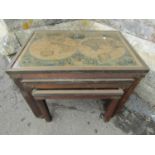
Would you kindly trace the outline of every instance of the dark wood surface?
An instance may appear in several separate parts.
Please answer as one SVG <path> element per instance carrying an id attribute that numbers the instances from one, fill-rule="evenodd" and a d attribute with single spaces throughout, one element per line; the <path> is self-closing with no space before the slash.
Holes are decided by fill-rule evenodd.
<path id="1" fill-rule="evenodd" d="M 39 107 L 37 106 L 36 101 L 33 97 L 31 92 L 33 91 L 30 89 L 27 90 L 21 83 L 20 80 L 14 79 L 15 84 L 18 86 L 23 96 L 26 101 L 26 102 L 29 106 L 36 117 L 40 117 L 41 119 L 42 115 L 42 114 Z"/>
<path id="2" fill-rule="evenodd" d="M 34 34 L 29 39 L 22 49 L 15 57 L 9 67 L 7 71 L 6 71 L 15 82 L 20 89 L 23 96 L 27 102 L 35 116 L 42 118 L 45 118 L 46 122 L 52 120 L 52 116 L 49 111 L 46 103 L 45 99 L 49 98 L 54 99 L 78 99 L 80 98 L 85 99 L 89 98 L 100 99 L 111 99 L 107 107 L 104 115 L 105 121 L 109 121 L 114 115 L 122 109 L 129 96 L 133 93 L 134 89 L 140 81 L 146 74 L 148 72 L 148 68 L 135 51 L 123 36 L 118 32 L 117 32 L 123 41 L 124 44 L 130 49 L 133 54 L 133 58 L 135 58 L 139 65 L 131 66 L 70 66 L 42 66 L 36 67 L 32 66 L 28 67 L 16 67 L 14 66 L 22 54 L 22 53 L 31 41 Z M 103 31 L 98 31 L 97 33 L 102 32 Z M 60 34 L 63 31 L 59 31 Z"/>
<path id="3" fill-rule="evenodd" d="M 102 89 L 94 90 L 75 90 L 71 89 L 73 90 L 64 90 L 66 91 L 62 90 L 33 90 L 32 94 L 37 100 L 40 99 L 40 100 L 45 99 L 80 99 L 78 98 L 83 99 L 91 98 L 96 99 L 103 99 L 112 98 L 116 98 L 116 99 L 123 95 L 123 93 L 124 93 L 122 89 L 108 89 L 100 90 Z"/>
<path id="4" fill-rule="evenodd" d="M 119 101 L 118 103 L 118 99 L 112 99 L 111 101 L 106 108 L 106 111 L 104 115 L 105 122 L 107 122 L 112 118 L 116 111 L 116 106 L 117 108 Z"/>
<path id="5" fill-rule="evenodd" d="M 50 122 L 52 119 L 52 115 L 50 113 L 45 100 L 37 100 L 37 105 L 39 108 L 43 116 L 47 122 Z"/>

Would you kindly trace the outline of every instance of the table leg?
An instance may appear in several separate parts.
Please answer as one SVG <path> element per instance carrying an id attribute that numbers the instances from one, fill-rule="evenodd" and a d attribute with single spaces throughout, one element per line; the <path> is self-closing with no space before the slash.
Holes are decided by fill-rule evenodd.
<path id="1" fill-rule="evenodd" d="M 106 113 L 105 111 L 104 118 L 105 122 L 107 122 L 112 118 L 114 114 L 118 103 L 118 99 L 112 99 L 108 106 L 106 108 Z"/>
<path id="2" fill-rule="evenodd" d="M 19 87 L 21 92 L 23 96 L 26 101 L 26 102 L 29 106 L 35 116 L 38 117 L 42 118 L 42 114 L 39 108 L 36 103 L 36 101 L 32 95 L 31 94 L 31 90 L 26 90 L 26 88 L 24 88 L 22 84 L 21 84 L 19 80 L 14 80 L 14 81 L 18 87 Z"/>
<path id="3" fill-rule="evenodd" d="M 52 116 L 49 111 L 48 107 L 45 100 L 37 100 L 37 104 L 40 109 L 40 110 L 43 115 L 43 116 L 47 122 L 50 122 L 52 120 Z"/>
<path id="4" fill-rule="evenodd" d="M 123 95 L 119 101 L 116 111 L 117 112 L 119 112 L 123 107 L 126 102 L 131 94 L 133 93 L 133 91 L 140 81 L 140 79 L 135 79 L 135 80 L 130 87 L 126 90 L 125 91 L 124 95 Z"/>

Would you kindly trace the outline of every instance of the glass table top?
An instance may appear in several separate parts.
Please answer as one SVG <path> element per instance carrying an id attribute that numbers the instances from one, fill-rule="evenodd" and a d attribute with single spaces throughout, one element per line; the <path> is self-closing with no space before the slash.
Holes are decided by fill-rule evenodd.
<path id="1" fill-rule="evenodd" d="M 117 66 L 124 67 L 124 66 L 129 67 L 136 67 L 142 65 L 139 59 L 135 54 L 133 50 L 129 45 L 124 39 L 120 33 L 116 31 L 50 31 L 44 30 L 46 31 L 38 31 L 34 33 L 25 47 L 17 59 L 12 68 L 23 68 L 53 67 L 60 66 L 67 67 L 71 66 L 78 67 L 104 67 L 113 67 Z"/>

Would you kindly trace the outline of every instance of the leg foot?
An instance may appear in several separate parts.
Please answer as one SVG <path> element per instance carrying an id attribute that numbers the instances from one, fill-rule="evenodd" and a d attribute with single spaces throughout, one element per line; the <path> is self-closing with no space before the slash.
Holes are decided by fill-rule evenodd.
<path id="1" fill-rule="evenodd" d="M 113 99 L 109 104 L 107 107 L 107 109 L 104 115 L 104 119 L 106 123 L 107 122 L 112 118 L 114 114 L 118 103 L 118 99 Z"/>
<path id="2" fill-rule="evenodd" d="M 48 122 L 52 121 L 52 115 L 50 113 L 45 100 L 39 100 L 37 101 L 38 107 L 39 107 L 42 114 L 46 121 Z"/>

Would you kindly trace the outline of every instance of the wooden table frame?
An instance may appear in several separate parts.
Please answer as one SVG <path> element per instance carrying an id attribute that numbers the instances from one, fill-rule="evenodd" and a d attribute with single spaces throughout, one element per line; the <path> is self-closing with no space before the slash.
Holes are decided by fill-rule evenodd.
<path id="1" fill-rule="evenodd" d="M 30 74 L 24 73 L 26 74 L 21 73 L 9 72 L 10 77 L 13 79 L 16 84 L 20 89 L 23 96 L 27 102 L 35 116 L 40 118 L 44 118 L 46 121 L 50 121 L 52 120 L 52 116 L 49 111 L 45 100 L 47 98 L 51 98 L 53 97 L 44 96 L 40 97 L 34 96 L 32 92 L 34 87 L 36 89 L 35 83 L 33 84 L 25 84 L 23 79 L 32 79 L 32 74 L 35 81 L 37 76 L 38 78 L 40 74 L 41 73 Z M 104 117 L 105 121 L 109 121 L 116 113 L 120 111 L 129 97 L 132 93 L 134 89 L 137 85 L 141 79 L 141 77 L 139 77 L 145 74 L 140 73 L 138 77 L 137 74 L 135 74 L 137 78 L 131 80 L 130 83 L 132 83 L 128 86 L 120 84 L 120 87 L 125 88 L 123 89 L 124 93 L 123 95 L 115 96 L 106 96 L 94 97 L 96 100 L 96 98 L 101 99 L 111 99 L 111 101 L 104 115 Z M 123 79 L 127 77 L 127 79 L 131 79 L 131 74 L 121 74 L 119 72 L 120 76 L 118 77 L 117 78 L 117 72 L 115 77 L 114 75 L 116 74 L 112 73 L 114 74 L 110 74 L 109 77 L 113 77 L 116 79 Z M 46 76 L 45 77 L 50 79 L 53 75 L 51 72 L 51 74 L 42 72 L 42 76 Z M 104 73 L 100 74 L 95 74 L 102 78 L 107 78 L 107 75 Z M 83 78 L 87 78 L 87 74 L 85 75 L 84 73 L 79 75 L 79 72 L 78 75 Z M 110 85 L 110 88 L 116 88 L 116 86 L 114 85 Z M 66 97 L 68 98 L 66 99 L 72 98 L 70 99 L 74 98 L 70 95 Z M 74 77 L 72 73 L 71 75 L 75 78 L 75 77 L 79 77 L 75 74 Z M 93 98 L 88 96 L 86 97 L 82 97 L 85 98 Z M 81 97 L 83 96 L 79 97 L 77 98 L 83 98 Z M 117 83 L 119 84 L 119 80 Z M 69 75 L 69 74 L 70 73 L 66 74 Z M 97 76 L 95 77 L 98 78 Z"/>
<path id="2" fill-rule="evenodd" d="M 149 70 L 147 66 L 130 45 L 129 46 L 133 51 L 136 57 L 141 63 L 142 65 L 138 67 L 97 67 L 99 68 L 93 67 L 51 67 L 53 68 L 46 67 L 22 69 L 17 68 L 13 68 L 13 66 L 27 44 L 27 43 L 23 47 L 21 51 L 15 57 L 12 61 L 7 72 L 9 75 L 20 89 L 23 96 L 27 102 L 35 116 L 41 118 L 45 118 L 47 122 L 53 119 L 48 109 L 45 99 L 50 97 L 44 94 L 42 97 L 38 97 L 33 93 L 34 89 L 42 90 L 43 89 L 47 90 L 56 89 L 79 89 L 83 88 L 94 89 L 116 89 L 121 88 L 125 92 L 121 95 L 115 95 L 111 96 L 105 95 L 99 97 L 94 95 L 94 98 L 107 99 L 111 99 L 111 103 L 107 106 L 105 116 L 105 121 L 109 121 L 111 117 L 115 114 L 120 111 L 131 94 L 140 81 L 146 74 Z M 87 83 L 84 83 L 86 87 L 82 87 L 82 80 L 77 83 L 79 79 L 87 80 Z M 96 80 L 103 79 L 103 81 L 97 81 L 93 82 L 90 80 Z M 67 83 L 67 79 L 73 82 L 71 83 Z M 72 98 L 72 96 L 68 94 L 67 98 Z M 78 98 L 86 98 L 86 96 L 82 96 Z M 124 37 L 122 36 L 125 42 L 128 43 Z M 64 83 L 60 83 L 59 79 L 60 80 L 64 81 Z M 92 98 L 88 95 L 87 98 L 90 98 Z M 58 78 L 58 81 L 54 80 Z M 109 78 L 112 81 L 108 81 Z"/>

